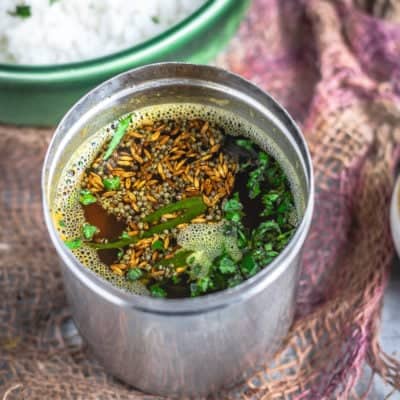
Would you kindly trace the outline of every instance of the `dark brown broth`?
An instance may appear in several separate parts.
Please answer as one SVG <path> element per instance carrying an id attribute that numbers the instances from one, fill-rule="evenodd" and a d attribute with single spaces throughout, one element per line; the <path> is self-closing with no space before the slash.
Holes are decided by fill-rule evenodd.
<path id="1" fill-rule="evenodd" d="M 242 220 L 244 226 L 250 230 L 255 229 L 260 223 L 260 214 L 263 210 L 263 205 L 260 196 L 252 200 L 249 196 L 249 192 L 247 186 L 249 176 L 247 172 L 238 172 L 235 177 L 235 183 L 233 193 L 237 192 L 239 193 L 239 197 L 243 205 L 244 210 L 245 214 Z"/>
<path id="2" fill-rule="evenodd" d="M 108 213 L 97 203 L 85 206 L 84 207 L 85 220 L 99 229 L 99 233 L 95 235 L 94 239 L 102 238 L 111 241 L 117 240 L 125 229 L 126 225 L 123 221 L 119 221 L 114 215 Z M 111 265 L 116 261 L 118 254 L 118 249 L 110 249 L 108 250 L 99 250 L 98 253 L 100 260 L 107 265 Z"/>

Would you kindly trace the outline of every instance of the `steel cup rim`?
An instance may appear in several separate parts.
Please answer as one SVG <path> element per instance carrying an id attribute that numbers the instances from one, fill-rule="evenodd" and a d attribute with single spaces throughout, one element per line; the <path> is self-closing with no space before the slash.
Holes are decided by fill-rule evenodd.
<path id="1" fill-rule="evenodd" d="M 254 296 L 267 287 L 291 265 L 290 261 L 298 255 L 304 243 L 310 228 L 314 207 L 314 177 L 311 156 L 305 139 L 300 129 L 284 107 L 268 93 L 262 90 L 249 81 L 238 75 L 215 66 L 208 66 L 177 62 L 162 62 L 135 68 L 112 77 L 89 92 L 71 107 L 57 127 L 50 143 L 44 160 L 41 180 L 42 202 L 45 223 L 52 242 L 58 254 L 77 279 L 81 281 L 88 289 L 93 291 L 106 300 L 121 307 L 133 308 L 144 313 L 181 316 L 205 313 L 219 309 L 225 308 Z M 90 270 L 77 260 L 61 240 L 52 220 L 47 199 L 47 188 L 46 179 L 49 166 L 51 150 L 65 120 L 74 112 L 81 102 L 100 91 L 108 84 L 128 74 L 137 74 L 146 70 L 150 72 L 156 71 L 160 67 L 169 68 L 184 67 L 193 68 L 211 73 L 219 73 L 241 83 L 262 95 L 267 103 L 272 104 L 280 110 L 290 124 L 290 133 L 295 132 L 302 149 L 306 171 L 303 171 L 308 179 L 308 196 L 303 217 L 293 237 L 283 251 L 265 268 L 260 271 L 254 276 L 233 288 L 195 298 L 171 299 L 160 299 L 129 293 L 117 288 Z"/>

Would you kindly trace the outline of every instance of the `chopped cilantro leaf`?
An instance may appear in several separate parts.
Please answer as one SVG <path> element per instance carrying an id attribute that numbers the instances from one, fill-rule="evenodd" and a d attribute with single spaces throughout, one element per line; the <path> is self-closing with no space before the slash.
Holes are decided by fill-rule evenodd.
<path id="1" fill-rule="evenodd" d="M 80 193 L 79 202 L 84 205 L 89 205 L 95 203 L 97 200 L 95 196 L 87 189 L 84 189 L 80 191 Z"/>
<path id="2" fill-rule="evenodd" d="M 19 17 L 24 19 L 29 17 L 32 15 L 31 12 L 31 7 L 28 5 L 17 5 L 14 11 L 8 12 L 9 15 Z"/>
<path id="3" fill-rule="evenodd" d="M 83 224 L 82 229 L 83 237 L 88 240 L 92 240 L 94 235 L 99 232 L 98 228 L 95 226 L 88 223 L 84 223 L 86 224 Z"/>
<path id="4" fill-rule="evenodd" d="M 228 200 L 225 203 L 223 209 L 226 212 L 241 211 L 243 208 L 243 206 L 240 201 L 238 192 L 235 192 L 233 196 Z"/>
<path id="5" fill-rule="evenodd" d="M 252 151 L 253 149 L 253 144 L 250 140 L 246 139 L 237 139 L 235 142 L 237 145 L 249 151 Z"/>
<path id="6" fill-rule="evenodd" d="M 244 256 L 241 263 L 241 270 L 245 276 L 249 277 L 254 275 L 258 271 L 258 267 L 251 253 L 248 253 L 244 255 Z"/>
<path id="7" fill-rule="evenodd" d="M 64 242 L 67 247 L 72 250 L 80 248 L 82 245 L 82 240 L 78 238 L 79 239 L 76 239 L 68 240 Z"/>
<path id="8" fill-rule="evenodd" d="M 164 298 L 167 296 L 167 292 L 157 284 L 155 284 L 150 287 L 150 292 L 153 298 L 154 297 L 160 298 Z"/>
<path id="9" fill-rule="evenodd" d="M 141 269 L 137 268 L 133 268 L 129 270 L 127 274 L 128 279 L 132 281 L 135 281 L 139 279 L 143 276 L 143 272 Z"/>
<path id="10" fill-rule="evenodd" d="M 172 278 L 173 285 L 174 283 L 175 285 L 180 283 L 182 279 L 179 275 L 173 275 Z"/>
<path id="11" fill-rule="evenodd" d="M 112 178 L 107 178 L 103 180 L 103 184 L 105 189 L 109 191 L 114 191 L 119 189 L 120 187 L 120 178 L 118 177 L 114 177 Z"/>
<path id="12" fill-rule="evenodd" d="M 129 239 L 132 237 L 125 231 L 123 231 L 120 237 L 120 239 Z"/>
<path id="13" fill-rule="evenodd" d="M 236 272 L 237 268 L 236 263 L 230 258 L 226 256 L 224 256 L 219 262 L 219 263 L 218 267 L 222 274 L 231 274 L 235 272 Z"/>
<path id="14" fill-rule="evenodd" d="M 153 242 L 152 246 L 151 246 L 153 250 L 160 250 L 160 251 L 164 250 L 163 242 L 159 239 L 154 242 Z"/>

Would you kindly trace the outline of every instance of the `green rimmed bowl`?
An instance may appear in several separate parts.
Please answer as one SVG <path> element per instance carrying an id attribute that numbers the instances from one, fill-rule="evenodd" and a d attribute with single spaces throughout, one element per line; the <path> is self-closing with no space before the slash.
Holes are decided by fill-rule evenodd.
<path id="1" fill-rule="evenodd" d="M 143 43 L 110 55 L 86 61 L 68 64 L 39 66 L 0 64 L 0 122 L 24 125 L 35 125 L 48 126 L 55 125 L 69 108 L 85 93 L 106 79 L 134 67 L 161 61 L 183 61 L 203 64 L 213 59 L 235 33 L 249 5 L 251 0 L 208 0 L 204 5 L 186 19 L 159 35 Z"/>

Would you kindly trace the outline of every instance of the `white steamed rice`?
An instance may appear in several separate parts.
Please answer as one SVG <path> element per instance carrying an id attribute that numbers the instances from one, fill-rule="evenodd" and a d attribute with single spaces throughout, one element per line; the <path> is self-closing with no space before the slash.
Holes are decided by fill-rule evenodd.
<path id="1" fill-rule="evenodd" d="M 0 0 L 0 63 L 29 64 L 56 64 L 80 61 L 113 53 L 144 41 L 160 33 L 188 16 L 201 6 L 206 0 L 52 0 Z M 17 5 L 30 5 L 31 16 L 26 18 L 10 15 L 9 12 L 15 11 Z"/>

